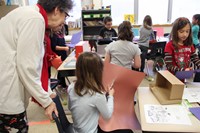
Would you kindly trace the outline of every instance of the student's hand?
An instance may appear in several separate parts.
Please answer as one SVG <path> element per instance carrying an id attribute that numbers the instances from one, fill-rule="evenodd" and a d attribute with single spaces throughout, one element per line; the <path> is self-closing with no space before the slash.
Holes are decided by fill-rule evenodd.
<path id="1" fill-rule="evenodd" d="M 50 96 L 52 99 L 56 97 L 56 93 L 54 91 Z"/>
<path id="2" fill-rule="evenodd" d="M 45 115 L 47 115 L 50 120 L 53 120 L 52 116 L 52 112 L 56 112 L 55 113 L 58 118 L 58 112 L 56 106 L 54 102 L 52 102 L 49 106 L 45 108 Z"/>
<path id="3" fill-rule="evenodd" d="M 69 51 L 69 47 L 66 46 L 65 49 L 66 53 L 67 52 Z"/>
<path id="4" fill-rule="evenodd" d="M 192 67 L 188 67 L 190 68 L 186 68 L 185 71 L 189 71 L 192 70 Z"/>
<path id="5" fill-rule="evenodd" d="M 110 89 L 108 92 L 109 95 L 113 96 L 115 92 L 113 87 L 111 88 Z"/>

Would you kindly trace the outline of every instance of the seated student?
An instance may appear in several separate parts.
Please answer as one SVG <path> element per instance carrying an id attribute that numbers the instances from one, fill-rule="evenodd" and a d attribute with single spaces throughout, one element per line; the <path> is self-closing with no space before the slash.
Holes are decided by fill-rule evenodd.
<path id="1" fill-rule="evenodd" d="M 74 131 L 77 133 L 97 133 L 99 117 L 100 113 L 103 118 L 107 119 L 111 118 L 113 111 L 114 101 L 113 97 L 114 93 L 114 90 L 111 86 L 109 89 L 107 99 L 104 93 L 105 89 L 102 83 L 103 63 L 102 59 L 95 53 L 89 52 L 85 52 L 81 54 L 80 54 L 77 60 L 76 65 L 76 76 L 77 80 L 69 86 L 68 91 L 68 107 L 72 114 L 73 124 Z"/>
<path id="2" fill-rule="evenodd" d="M 54 52 L 59 56 L 61 56 L 61 60 L 64 61 L 67 57 L 67 52 L 69 51 L 69 47 L 65 45 L 64 32 L 64 26 L 60 26 L 54 29 L 53 30 L 54 33 L 53 34 L 50 38 L 51 38 L 51 47 Z M 59 79 L 60 83 L 59 85 L 61 86 L 59 87 L 66 88 L 67 86 L 65 81 L 65 77 L 61 77 L 60 72 L 58 72 L 57 79 Z"/>
<path id="3" fill-rule="evenodd" d="M 140 50 L 137 45 L 132 42 L 134 35 L 133 37 L 133 33 L 131 29 L 132 27 L 130 22 L 128 21 L 124 21 L 119 25 L 118 30 L 118 40 L 109 44 L 105 49 L 106 50 L 105 61 L 106 62 L 111 62 L 111 63 L 119 65 L 127 68 L 130 69 L 131 69 L 133 65 L 134 68 L 138 68 L 141 66 L 141 62 L 140 55 L 141 54 Z"/>
<path id="4" fill-rule="evenodd" d="M 140 34 L 140 37 L 138 41 L 138 44 L 140 48 L 142 53 L 141 56 L 141 66 L 140 71 L 143 72 L 145 67 L 145 60 L 147 56 L 148 48 L 149 48 L 150 38 L 152 38 L 152 40 L 155 40 L 154 31 L 153 33 L 152 25 L 152 21 L 151 16 L 147 15 L 146 15 L 143 21 L 143 25 L 141 26 L 139 30 Z"/>
<path id="5" fill-rule="evenodd" d="M 110 16 L 106 16 L 103 20 L 105 26 L 102 28 L 101 29 L 99 35 L 101 40 L 102 39 L 112 39 L 112 37 L 117 37 L 117 33 L 116 32 L 112 27 L 112 18 Z"/>
<path id="6" fill-rule="evenodd" d="M 191 62 L 193 63 L 195 67 L 200 68 L 200 61 L 197 55 L 196 55 L 194 46 L 192 40 L 192 29 L 190 21 L 187 18 L 181 17 L 177 19 L 176 19 L 173 25 L 170 38 L 171 42 L 170 40 L 166 45 L 165 50 L 165 60 L 166 66 L 169 71 L 174 74 L 176 74 L 177 71 L 188 71 L 193 69 L 191 66 Z"/>

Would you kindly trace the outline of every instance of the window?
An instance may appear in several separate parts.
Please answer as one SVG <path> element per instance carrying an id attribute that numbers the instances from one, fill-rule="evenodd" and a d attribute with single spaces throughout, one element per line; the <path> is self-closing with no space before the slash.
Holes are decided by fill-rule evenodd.
<path id="1" fill-rule="evenodd" d="M 152 19 L 153 24 L 166 24 L 167 22 L 168 5 L 168 0 L 138 0 L 138 24 L 142 24 L 143 22 L 143 20 L 146 15 L 150 15 Z"/>
<path id="2" fill-rule="evenodd" d="M 173 0 L 172 7 L 172 18 L 171 22 L 174 22 L 175 19 L 179 17 L 186 17 L 190 20 L 192 20 L 192 16 L 195 14 L 199 14 L 200 12 L 200 0 Z"/>
<path id="3" fill-rule="evenodd" d="M 103 0 L 103 5 L 104 7 L 112 5 L 111 6 L 111 16 L 113 20 L 113 25 L 119 25 L 124 19 L 124 15 L 127 14 L 134 14 L 134 0 L 122 0 L 124 1 L 120 0 Z"/>
<path id="4" fill-rule="evenodd" d="M 33 5 L 37 4 L 37 1 L 39 0 L 28 0 L 29 4 L 29 5 Z"/>

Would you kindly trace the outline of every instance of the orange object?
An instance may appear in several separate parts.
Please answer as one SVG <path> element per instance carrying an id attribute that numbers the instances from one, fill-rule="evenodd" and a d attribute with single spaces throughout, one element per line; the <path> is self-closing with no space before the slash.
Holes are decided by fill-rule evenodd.
<path id="1" fill-rule="evenodd" d="M 75 56 L 77 59 L 79 55 L 83 52 L 90 51 L 90 49 L 88 41 L 80 41 L 80 42 L 76 44 L 75 49 Z"/>
<path id="2" fill-rule="evenodd" d="M 55 57 L 55 58 L 51 60 L 51 63 L 54 68 L 58 69 L 59 67 L 62 63 L 61 57 L 59 56 Z"/>

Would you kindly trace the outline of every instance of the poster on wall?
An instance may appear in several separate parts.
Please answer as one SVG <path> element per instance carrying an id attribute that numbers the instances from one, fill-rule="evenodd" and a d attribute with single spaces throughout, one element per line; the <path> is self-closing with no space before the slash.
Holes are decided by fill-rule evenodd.
<path id="1" fill-rule="evenodd" d="M 124 20 L 126 21 L 130 21 L 132 25 L 133 23 L 134 25 L 134 15 L 132 14 L 124 14 Z"/>

